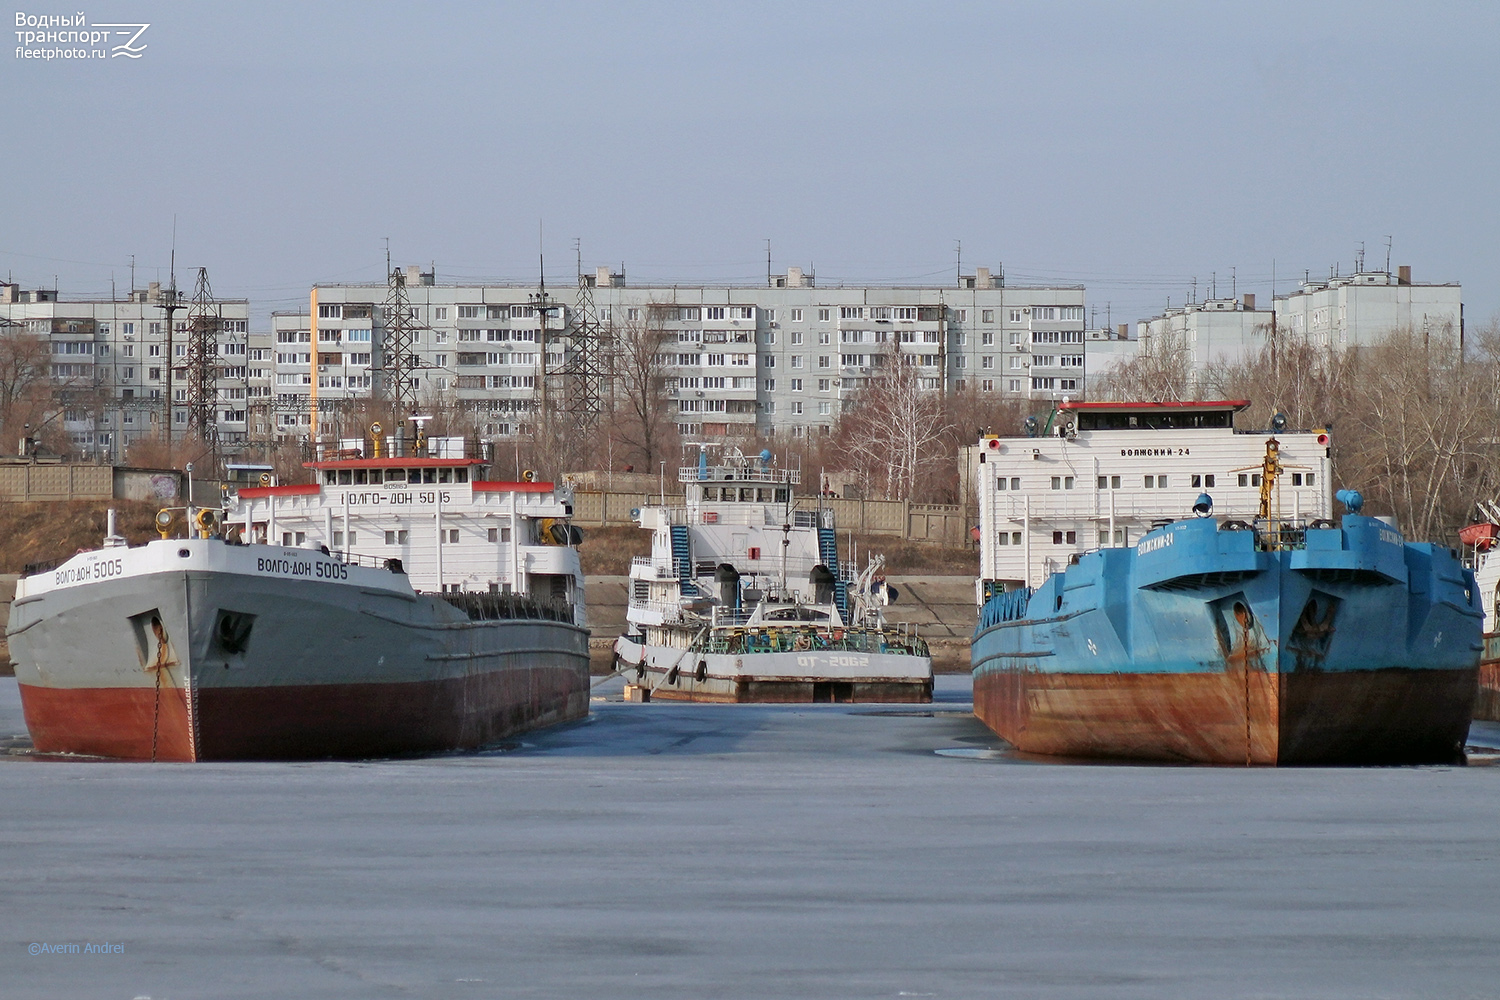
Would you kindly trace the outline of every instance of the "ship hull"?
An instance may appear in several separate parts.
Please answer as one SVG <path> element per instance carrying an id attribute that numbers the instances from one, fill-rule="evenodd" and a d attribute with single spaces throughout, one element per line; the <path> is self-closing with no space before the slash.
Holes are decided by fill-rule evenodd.
<path id="1" fill-rule="evenodd" d="M 1473 670 L 1394 668 L 1299 677 L 1252 672 L 1247 686 L 1244 673 L 1047 673 L 1005 669 L 998 665 L 974 672 L 974 713 L 989 727 L 1024 752 L 1082 758 L 1111 758 L 1255 766 L 1317 764 L 1450 763 L 1459 757 L 1469 722 L 1468 709 L 1476 683 Z"/>
<path id="2" fill-rule="evenodd" d="M 932 697 L 931 658 L 901 653 L 816 651 L 736 654 L 690 653 L 685 646 L 656 645 L 626 634 L 616 642 L 616 669 L 648 691 L 652 699 L 722 703 L 929 703 Z"/>
<path id="3" fill-rule="evenodd" d="M 1304 551 L 1264 551 L 1249 532 L 1218 532 L 1212 522 L 1179 522 L 1133 549 L 1104 550 L 1055 575 L 1023 604 L 997 597 L 973 642 L 975 712 L 991 729 L 1022 751 L 1048 755 L 1241 765 L 1440 763 L 1460 760 L 1478 685 L 1481 617 L 1472 577 L 1445 548 L 1409 544 L 1368 518 L 1346 518 L 1345 528 L 1311 532 Z"/>
<path id="4" fill-rule="evenodd" d="M 582 717 L 588 713 L 587 632 L 569 623 L 526 618 L 474 621 L 437 597 L 368 585 L 260 577 L 240 573 L 187 570 L 157 573 L 45 592 L 16 602 L 9 626 L 25 719 L 37 750 L 140 760 L 206 761 L 368 757 L 467 749 L 491 744 L 527 729 Z"/>

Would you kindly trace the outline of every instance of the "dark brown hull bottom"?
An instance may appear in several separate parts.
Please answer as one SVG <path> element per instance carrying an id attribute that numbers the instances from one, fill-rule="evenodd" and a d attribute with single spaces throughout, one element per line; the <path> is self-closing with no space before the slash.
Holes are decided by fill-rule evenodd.
<path id="1" fill-rule="evenodd" d="M 352 684 L 198 689 L 191 705 L 181 688 L 60 689 L 21 685 L 24 714 L 36 750 L 139 760 L 181 761 L 274 760 L 378 757 L 470 749 L 491 744 L 524 730 L 580 718 L 588 714 L 589 681 L 581 666 L 577 671 L 558 668 L 516 670 L 462 679 L 392 684 Z"/>
<path id="2" fill-rule="evenodd" d="M 900 703 L 907 704 L 930 703 L 932 699 L 932 681 L 912 682 L 770 681 L 739 681 L 732 690 L 690 689 L 663 684 L 651 692 L 652 700 L 681 701 L 731 704 L 748 703 L 797 704 L 802 703 Z"/>
<path id="3" fill-rule="evenodd" d="M 1024 752 L 1084 758 L 1114 758 L 1238 765 L 1449 763 L 1461 759 L 1476 687 L 1476 670 L 1419 670 L 1396 668 L 1372 671 L 1275 675 L 1252 671 L 1186 674 L 1060 674 L 988 671 L 975 673 L 975 715 L 1002 737 Z"/>

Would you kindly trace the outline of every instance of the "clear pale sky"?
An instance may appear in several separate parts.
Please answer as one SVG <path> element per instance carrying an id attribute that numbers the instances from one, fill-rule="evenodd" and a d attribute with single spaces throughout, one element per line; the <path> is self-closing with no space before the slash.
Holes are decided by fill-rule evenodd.
<path id="1" fill-rule="evenodd" d="M 1411 263 L 1417 281 L 1461 281 L 1470 324 L 1500 312 L 1500 240 L 1496 231 L 1500 8 L 1492 4 L 764 4 L 91 3 L 49 7 L 27 0 L 3 15 L 86 13 L 90 23 L 149 21 L 142 58 L 47 62 L 15 58 L 13 41 L 0 52 L 0 86 L 8 111 L 0 269 L 28 288 L 58 282 L 65 297 L 123 292 L 134 253 L 139 284 L 166 275 L 175 214 L 179 284 L 205 264 L 217 295 L 251 298 L 256 314 L 303 305 L 312 282 L 382 281 L 387 236 L 396 264 L 435 262 L 439 281 L 535 281 L 540 229 L 550 282 L 572 283 L 578 237 L 585 268 L 624 262 L 631 282 L 763 282 L 767 238 L 776 268 L 815 268 L 819 284 L 951 281 L 960 239 L 964 269 L 1004 266 L 1010 284 L 1085 283 L 1096 323 L 1141 319 L 1186 299 L 1194 275 L 1202 298 L 1215 271 L 1219 290 L 1270 294 L 1273 260 L 1282 293 L 1305 273 L 1350 272 L 1361 240 L 1371 268 Z"/>

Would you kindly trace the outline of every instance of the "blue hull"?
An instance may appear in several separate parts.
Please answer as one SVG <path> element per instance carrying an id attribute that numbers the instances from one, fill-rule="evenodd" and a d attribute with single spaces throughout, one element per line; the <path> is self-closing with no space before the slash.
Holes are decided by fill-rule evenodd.
<path id="1" fill-rule="evenodd" d="M 1460 757 L 1477 683 L 1483 614 L 1472 575 L 1447 548 L 1405 542 L 1397 531 L 1372 518 L 1349 515 L 1340 528 L 1298 531 L 1274 546 L 1251 530 L 1223 530 L 1211 519 L 1184 520 L 1149 533 L 1137 546 L 1091 552 L 1031 593 L 997 594 L 985 604 L 973 644 L 975 714 L 1021 750 L 1047 754 L 1244 764 L 1434 762 Z"/>

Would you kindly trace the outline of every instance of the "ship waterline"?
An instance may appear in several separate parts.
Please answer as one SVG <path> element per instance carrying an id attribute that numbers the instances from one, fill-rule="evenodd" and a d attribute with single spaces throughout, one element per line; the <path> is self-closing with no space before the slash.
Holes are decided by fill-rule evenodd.
<path id="1" fill-rule="evenodd" d="M 476 748 L 535 727 L 580 718 L 588 713 L 587 632 L 571 622 L 551 619 L 524 602 L 511 602 L 507 616 L 476 620 L 442 596 L 415 593 L 400 572 L 345 564 L 320 552 L 199 540 L 158 542 L 140 549 L 108 549 L 75 559 L 52 574 L 60 585 L 15 602 L 9 632 L 27 724 L 38 750 L 134 759 L 186 761 L 378 756 Z"/>

